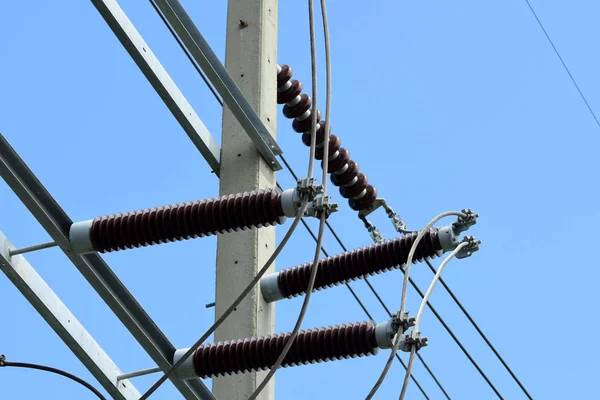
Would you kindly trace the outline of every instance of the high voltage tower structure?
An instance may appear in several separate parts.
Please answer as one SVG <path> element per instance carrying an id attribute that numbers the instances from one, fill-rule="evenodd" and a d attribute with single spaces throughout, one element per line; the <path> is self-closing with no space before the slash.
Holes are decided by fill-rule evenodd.
<path id="1" fill-rule="evenodd" d="M 390 349 L 386 365 L 372 390 L 356 397 L 373 398 L 395 358 L 406 368 L 401 399 L 411 378 L 425 398 L 430 398 L 411 373 L 415 356 L 423 364 L 445 398 L 452 398 L 418 351 L 428 344 L 419 327 L 425 306 L 431 310 L 498 397 L 503 397 L 428 300 L 438 280 L 446 289 L 529 399 L 527 391 L 440 276 L 449 259 L 469 257 L 479 249 L 480 241 L 462 234 L 476 223 L 478 215 L 468 209 L 440 214 L 423 229 L 412 232 L 371 183 L 331 128 L 329 41 L 325 0 L 320 0 L 325 37 L 327 75 L 324 114 L 317 108 L 314 5 L 309 1 L 311 44 L 312 92 L 293 76 L 293 67 L 277 62 L 277 0 L 228 1 L 226 54 L 223 66 L 178 0 L 153 0 L 149 1 L 224 108 L 221 147 L 216 141 L 115 0 L 91 0 L 95 7 L 220 180 L 220 193 L 217 197 L 134 211 L 129 211 L 73 222 L 4 137 L 0 135 L 0 175 L 48 233 L 54 241 L 18 249 L 0 232 L 0 268 L 113 398 L 125 400 L 146 399 L 166 380 L 170 380 L 184 399 L 274 399 L 274 380 L 270 378 L 278 368 L 377 354 L 380 349 Z M 99 254 L 202 237 L 217 234 L 215 322 L 191 347 L 176 349 Z M 24 254 L 51 247 L 59 247 L 157 365 L 146 370 L 123 373 L 27 261 Z M 369 319 L 340 325 L 300 329 L 312 292 L 337 285 L 347 286 Z M 339 206 L 353 209 L 375 243 L 370 246 L 348 251 L 326 219 L 339 208 L 328 190 L 328 179 L 346 201 Z M 275 120 L 278 104 L 310 152 L 307 175 L 300 177 L 289 167 L 275 138 Z M 316 241 L 314 260 L 275 272 L 275 260 L 300 222 Z M 367 277 L 399 268 L 405 274 L 399 310 L 389 310 Z M 306 297 L 293 331 L 276 334 L 274 302 L 297 296 Z M 349 283 L 358 279 L 365 280 L 390 317 L 376 322 Z M 412 263 L 425 262 L 435 275 L 430 286 L 424 293 L 409 276 Z M 400 236 L 387 241 L 367 217 L 378 210 L 387 216 Z M 16 362 L 0 356 L 0 367 L 38 368 L 63 375 L 89 387 L 101 399 L 103 395 L 78 377 L 51 368 Z M 324 230 L 329 228 L 346 252 L 331 257 L 322 246 Z M 161 378 L 143 394 L 134 387 L 133 377 L 160 372 Z M 406 312 L 406 294 L 411 284 L 423 299 L 415 316 Z M 295 176 L 296 187 L 281 188 L 274 174 L 284 166 Z M 292 221 L 282 241 L 276 245 L 275 226 L 285 224 L 288 218 Z M 319 231 L 315 235 L 303 219 L 319 219 Z M 321 161 L 322 181 L 314 177 L 314 160 Z M 436 271 L 429 260 L 449 253 Z M 451 216 L 456 219 L 446 225 L 435 227 L 439 219 Z M 199 378 L 213 378 L 210 391 Z M 398 356 L 397 351 L 409 353 L 408 364 Z M 215 343 L 204 343 L 214 333 Z"/>

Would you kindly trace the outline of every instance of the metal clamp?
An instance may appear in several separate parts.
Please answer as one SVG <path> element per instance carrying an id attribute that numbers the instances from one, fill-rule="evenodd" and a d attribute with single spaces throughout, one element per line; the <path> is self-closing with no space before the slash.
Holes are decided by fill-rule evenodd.
<path id="1" fill-rule="evenodd" d="M 382 349 L 387 349 L 393 346 L 394 339 L 399 331 L 401 335 L 412 326 L 414 326 L 415 318 L 409 316 L 408 312 L 404 312 L 402 313 L 398 312 L 393 315 L 391 319 L 385 322 L 380 323 L 376 325 L 375 334 L 378 347 Z"/>
<path id="2" fill-rule="evenodd" d="M 413 346 L 415 346 L 415 351 L 419 351 L 423 347 L 428 346 L 428 338 L 421 336 L 421 332 L 417 332 L 413 330 L 408 334 L 404 335 L 404 338 L 400 342 L 398 349 L 399 349 L 405 352 L 411 352 Z"/>
<path id="3" fill-rule="evenodd" d="M 457 218 L 457 221 L 447 226 L 443 227 L 438 230 L 438 238 L 444 251 L 454 250 L 461 242 L 459 234 L 467 230 L 472 226 L 477 223 L 477 219 L 479 215 L 468 209 L 461 210 L 466 215 L 463 217 L 461 216 Z"/>
<path id="4" fill-rule="evenodd" d="M 2 354 L 1 356 L 0 354 L 0 367 L 4 367 L 5 366 L 6 356 Z"/>
<path id="5" fill-rule="evenodd" d="M 462 248 L 456 255 L 456 259 L 463 259 L 471 256 L 472 254 L 480 249 L 481 240 L 477 240 L 472 236 L 465 236 L 462 241 L 462 243 L 467 243 L 468 245 Z"/>
<path id="6" fill-rule="evenodd" d="M 296 189 L 298 192 L 301 199 L 306 199 L 311 202 L 318 194 L 322 194 L 324 189 L 322 185 L 316 185 L 316 178 L 304 178 L 297 181 Z"/>
<path id="7" fill-rule="evenodd" d="M 338 211 L 338 204 L 331 201 L 331 197 L 327 196 L 321 196 L 311 201 L 313 202 L 309 205 L 306 210 L 305 215 L 314 217 L 319 218 L 325 213 L 325 218 L 327 218 L 334 212 Z"/>
<path id="8" fill-rule="evenodd" d="M 386 205 L 386 203 L 385 199 L 381 198 L 376 198 L 374 202 L 367 208 L 360 211 L 359 212 L 358 214 L 361 219 L 367 216 L 376 210 L 380 207 Z"/>
<path id="9" fill-rule="evenodd" d="M 409 317 L 409 312 L 403 312 L 397 311 L 393 316 L 391 320 L 391 324 L 395 332 L 400 332 L 399 331 L 403 333 L 407 331 L 410 327 L 414 326 L 415 322 L 415 317 Z"/>
<path id="10" fill-rule="evenodd" d="M 363 222 L 372 239 L 375 243 L 382 243 L 384 240 L 383 234 L 369 221 L 367 220 L 365 216 L 363 216 L 359 215 L 359 217 Z"/>
<path id="11" fill-rule="evenodd" d="M 469 209 L 464 209 L 460 211 L 466 215 L 464 217 L 460 216 L 456 219 L 458 220 L 452 224 L 454 231 L 458 234 L 469 229 L 472 226 L 477 223 L 477 218 L 480 216 Z"/>

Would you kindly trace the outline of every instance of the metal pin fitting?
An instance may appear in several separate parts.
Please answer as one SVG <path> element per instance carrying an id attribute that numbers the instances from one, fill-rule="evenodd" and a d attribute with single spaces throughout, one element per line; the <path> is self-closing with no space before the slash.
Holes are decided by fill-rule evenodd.
<path id="1" fill-rule="evenodd" d="M 462 243 L 467 243 L 467 246 L 463 247 L 459 253 L 457 253 L 456 258 L 463 259 L 471 256 L 472 254 L 480 249 L 481 240 L 477 240 L 472 236 L 465 236 L 462 241 Z"/>
<path id="2" fill-rule="evenodd" d="M 440 243 L 445 251 L 454 250 L 461 242 L 460 233 L 466 231 L 472 226 L 477 223 L 477 219 L 479 215 L 468 209 L 461 210 L 465 215 L 465 217 L 458 217 L 457 221 L 447 226 L 440 228 L 438 232 Z"/>
<path id="3" fill-rule="evenodd" d="M 371 205 L 364 209 L 359 211 L 359 216 L 362 220 L 362 218 L 367 216 L 379 208 L 383 206 L 383 207 L 387 207 L 387 205 L 385 199 L 381 198 L 376 198 Z"/>
<path id="4" fill-rule="evenodd" d="M 315 217 L 320 219 L 324 212 L 327 219 L 331 214 L 338 211 L 338 204 L 331 201 L 331 197 L 327 196 L 320 196 L 312 201 L 310 205 L 307 208 L 305 215 Z"/>
<path id="5" fill-rule="evenodd" d="M 466 215 L 464 217 L 460 216 L 458 217 L 456 222 L 453 225 L 456 232 L 460 233 L 467 230 L 472 226 L 477 223 L 477 219 L 480 215 L 475 213 L 470 209 L 464 209 L 460 211 Z"/>
<path id="6" fill-rule="evenodd" d="M 396 332 L 400 331 L 403 333 L 407 331 L 410 327 L 414 326 L 415 322 L 415 317 L 409 317 L 409 312 L 403 312 L 397 311 L 393 316 L 391 320 L 392 325 Z"/>
<path id="7" fill-rule="evenodd" d="M 428 337 L 421 337 L 421 332 L 417 332 L 413 330 L 409 333 L 404 335 L 400 342 L 398 349 L 399 349 L 405 352 L 410 352 L 413 346 L 415 346 L 417 352 L 423 347 L 428 346 Z"/>
<path id="8" fill-rule="evenodd" d="M 324 189 L 322 185 L 316 185 L 316 178 L 304 178 L 297 181 L 297 186 L 296 188 L 299 194 L 302 199 L 306 199 L 311 202 L 318 194 L 322 194 Z"/>

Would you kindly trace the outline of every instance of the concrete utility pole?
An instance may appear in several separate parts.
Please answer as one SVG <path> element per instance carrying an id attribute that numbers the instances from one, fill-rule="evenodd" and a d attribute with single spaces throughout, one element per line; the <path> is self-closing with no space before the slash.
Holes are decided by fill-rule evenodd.
<path id="1" fill-rule="evenodd" d="M 226 51 L 225 67 L 271 133 L 275 135 L 277 110 L 276 103 L 277 23 L 277 0 L 228 0 Z M 216 277 L 216 317 L 220 316 L 251 280 L 273 252 L 275 245 L 275 228 L 262 228 L 244 232 L 222 235 L 218 237 Z M 275 174 L 262 158 L 254 145 L 229 109 L 225 106 L 223 118 L 222 145 L 220 177 L 220 194 L 228 194 L 275 186 Z M 275 324 L 274 304 L 265 303 L 257 286 L 215 332 L 215 341 L 221 341 L 273 333 Z M 245 399 L 253 392 L 266 373 L 260 372 L 213 379 L 213 393 L 217 399 Z M 273 379 L 258 397 L 262 400 L 272 400 L 274 396 L 274 384 Z"/>

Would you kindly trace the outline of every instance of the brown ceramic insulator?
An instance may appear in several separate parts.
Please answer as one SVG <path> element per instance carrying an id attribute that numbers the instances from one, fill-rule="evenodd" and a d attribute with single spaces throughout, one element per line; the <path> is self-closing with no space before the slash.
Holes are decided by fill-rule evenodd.
<path id="1" fill-rule="evenodd" d="M 368 184 L 365 176 L 359 173 L 358 164 L 350 160 L 350 153 L 345 149 L 341 147 L 341 141 L 337 136 L 330 134 L 328 171 L 331 175 L 331 180 L 333 184 L 340 187 L 340 192 L 344 198 L 348 199 L 352 209 L 359 211 L 367 209 L 376 201 L 377 190 L 373 186 Z M 309 147 L 311 143 L 311 131 L 313 127 L 313 116 L 300 120 L 309 109 L 313 113 L 312 102 L 307 94 L 301 94 L 302 84 L 295 80 L 291 80 L 293 71 L 288 65 L 282 65 L 280 71 L 277 75 L 278 97 L 278 104 L 286 103 L 283 110 L 284 115 L 288 118 L 294 118 L 292 125 L 295 132 L 302 133 L 302 142 Z M 316 132 L 316 140 L 315 159 L 322 160 L 324 155 L 325 121 L 321 121 L 321 112 L 317 110 L 317 122 L 319 126 Z M 351 199 L 366 191 L 368 192 L 360 199 Z M 336 152 L 340 152 L 336 158 L 332 159 Z M 289 87 L 283 90 L 288 83 Z"/>
<path id="2" fill-rule="evenodd" d="M 345 198 L 351 199 L 361 194 L 368 186 L 368 178 L 364 175 L 362 173 L 358 173 L 356 182 L 350 186 L 346 186 L 340 187 L 340 194 Z"/>
<path id="3" fill-rule="evenodd" d="M 310 97 L 306 94 L 300 94 L 300 101 L 295 104 L 296 105 L 291 106 L 287 103 L 283 108 L 283 113 L 285 117 L 289 119 L 296 118 L 302 116 L 305 112 L 309 110 L 312 105 L 312 101 Z"/>
<path id="4" fill-rule="evenodd" d="M 311 363 L 337 360 L 378 354 L 378 349 L 375 332 L 375 324 L 371 321 L 353 323 L 298 331 L 299 332 L 281 366 L 284 367 L 302 365 Z M 214 377 L 258 371 L 269 369 L 277 360 L 291 334 L 287 333 L 207 344 L 200 347 L 193 355 L 193 364 L 196 375 L 201 378 Z"/>
<path id="5" fill-rule="evenodd" d="M 99 217 L 93 220 L 90 232 L 90 240 L 94 249 L 102 253 L 187 239 L 284 223 L 286 219 L 281 204 L 281 193 L 278 188 L 271 188 L 217 197 L 212 199 L 169 205 L 169 206 L 140 210 L 128 213 Z"/>
<path id="6" fill-rule="evenodd" d="M 359 167 L 358 163 L 354 161 L 350 160 L 348 163 L 348 167 L 343 173 L 337 174 L 331 174 L 331 181 L 334 185 L 339 187 L 344 186 L 350 183 L 358 175 Z"/>
<path id="7" fill-rule="evenodd" d="M 278 104 L 284 104 L 289 102 L 295 99 L 302 91 L 303 87 L 300 82 L 296 80 L 291 80 L 291 86 L 287 89 L 283 91 L 277 91 L 277 100 Z"/>
<path id="8" fill-rule="evenodd" d="M 313 124 L 313 118 L 312 114 L 309 117 L 301 121 L 297 119 L 294 119 L 292 123 L 292 127 L 294 131 L 298 133 L 309 132 L 311 131 Z M 321 113 L 318 109 L 317 112 L 317 123 L 318 125 L 321 119 Z M 312 113 L 314 110 L 311 110 Z"/>
<path id="9" fill-rule="evenodd" d="M 350 160 L 350 152 L 344 148 L 338 148 L 337 152 L 337 156 L 334 158 L 329 158 L 328 163 L 328 172 L 334 173 L 342 169 Z M 322 167 L 324 162 L 321 162 Z M 335 151 L 334 154 L 335 156 Z"/>
<path id="10" fill-rule="evenodd" d="M 406 264 L 410 250 L 417 236 L 417 232 L 408 235 L 337 255 L 321 259 L 318 263 L 318 267 L 314 289 L 319 290 L 390 270 Z M 281 270 L 278 274 L 278 288 L 284 297 L 293 297 L 305 293 L 310 279 L 312 262 Z M 418 245 L 413 258 L 413 263 L 422 261 L 426 258 L 431 258 L 442 255 L 443 251 L 438 238 L 438 229 L 431 229 L 421 240 Z"/>
<path id="11" fill-rule="evenodd" d="M 280 71 L 277 75 L 277 87 L 281 87 L 291 79 L 293 74 L 293 70 L 290 66 L 286 65 L 282 65 Z"/>
<path id="12" fill-rule="evenodd" d="M 376 200 L 377 196 L 377 189 L 373 186 L 369 184 L 366 188 L 366 194 L 359 199 L 350 199 L 349 204 L 352 209 L 356 211 L 359 211 L 369 207 Z"/>
<path id="13" fill-rule="evenodd" d="M 341 146 L 341 140 L 335 135 L 331 134 L 329 137 L 329 147 L 328 152 L 330 159 L 334 155 L 336 151 L 340 150 Z M 317 147 L 315 150 L 315 159 L 319 160 L 323 160 L 324 151 L 324 147 Z M 328 173 L 332 173 L 337 170 L 328 169 Z"/>

